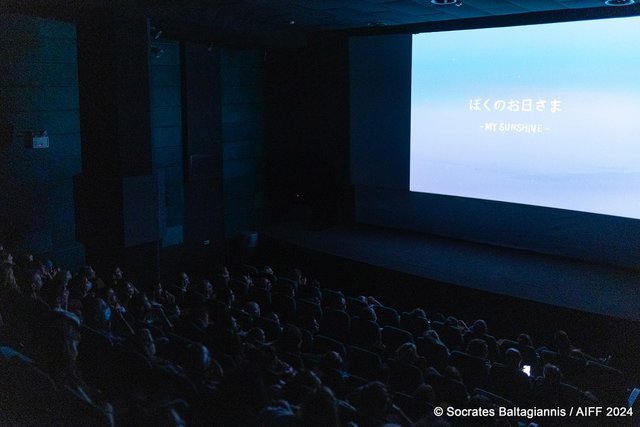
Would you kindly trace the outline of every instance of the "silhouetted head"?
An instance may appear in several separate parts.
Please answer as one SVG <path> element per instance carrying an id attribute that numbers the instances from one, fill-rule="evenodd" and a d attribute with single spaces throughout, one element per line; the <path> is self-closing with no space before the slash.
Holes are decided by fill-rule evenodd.
<path id="1" fill-rule="evenodd" d="M 340 425 L 339 421 L 337 401 L 332 391 L 326 387 L 321 387 L 308 394 L 302 402 L 300 409 L 300 415 L 301 425 L 312 427 L 336 427 Z"/>
<path id="2" fill-rule="evenodd" d="M 555 365 L 551 364 L 546 364 L 543 369 L 543 375 L 545 382 L 552 384 L 556 384 L 560 383 L 562 378 L 562 374 L 560 368 Z"/>
<path id="3" fill-rule="evenodd" d="M 572 347 L 571 342 L 566 332 L 562 330 L 558 330 L 554 335 L 554 341 L 556 348 L 559 353 L 565 354 L 571 352 Z"/>
<path id="4" fill-rule="evenodd" d="M 417 352 L 415 344 L 410 342 L 402 344 L 396 351 L 396 356 L 398 361 L 403 363 L 412 364 L 416 361 L 417 357 Z"/>
<path id="5" fill-rule="evenodd" d="M 383 418 L 385 415 L 391 403 L 387 388 L 382 382 L 375 381 L 367 384 L 361 388 L 359 410 L 375 418 Z"/>
<path id="6" fill-rule="evenodd" d="M 487 344 L 484 340 L 480 339 L 472 339 L 467 346 L 466 353 L 468 354 L 485 360 L 488 356 L 488 348 Z"/>
<path id="7" fill-rule="evenodd" d="M 505 364 L 511 368 L 516 370 L 520 368 L 522 362 L 522 358 L 520 352 L 516 349 L 510 348 L 505 351 Z"/>
<path id="8" fill-rule="evenodd" d="M 487 333 L 488 329 L 487 325 L 485 321 L 481 319 L 479 319 L 474 322 L 470 329 L 473 331 L 476 336 L 481 336 Z"/>
<path id="9" fill-rule="evenodd" d="M 360 313 L 360 317 L 364 320 L 372 321 L 373 322 L 377 322 L 377 316 L 374 309 L 368 306 L 362 309 Z"/>

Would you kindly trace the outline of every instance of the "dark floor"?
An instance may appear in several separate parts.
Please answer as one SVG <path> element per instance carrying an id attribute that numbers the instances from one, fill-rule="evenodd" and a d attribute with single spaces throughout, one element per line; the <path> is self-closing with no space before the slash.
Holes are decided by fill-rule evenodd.
<path id="1" fill-rule="evenodd" d="M 270 226 L 263 234 L 302 247 L 312 249 L 333 255 L 433 280 L 567 308 L 632 320 L 640 320 L 640 273 L 610 266 L 597 265 L 519 250 L 496 247 L 409 232 L 370 226 L 339 226 L 318 230 L 310 229 L 301 225 L 288 223 Z"/>

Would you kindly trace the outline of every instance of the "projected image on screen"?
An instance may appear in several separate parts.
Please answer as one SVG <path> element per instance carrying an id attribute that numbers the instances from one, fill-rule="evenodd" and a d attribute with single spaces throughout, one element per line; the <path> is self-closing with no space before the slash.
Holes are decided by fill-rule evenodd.
<path id="1" fill-rule="evenodd" d="M 634 218 L 640 218 L 640 52 L 637 45 L 640 34 L 640 17 L 420 34 L 413 37 L 410 182 L 410 191 L 450 195 L 527 204 Z"/>

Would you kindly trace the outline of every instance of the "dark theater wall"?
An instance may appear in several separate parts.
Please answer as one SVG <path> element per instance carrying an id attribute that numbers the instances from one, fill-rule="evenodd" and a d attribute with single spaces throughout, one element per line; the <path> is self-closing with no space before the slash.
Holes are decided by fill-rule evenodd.
<path id="1" fill-rule="evenodd" d="M 30 251 L 41 256 L 51 257 L 57 264 L 76 267 L 84 262 L 84 248 L 75 239 L 75 224 L 73 176 L 81 171 L 81 154 L 76 39 L 75 25 L 46 19 L 4 13 L 0 18 L 0 241 L 15 252 Z M 42 130 L 48 131 L 50 147 L 41 149 L 27 148 L 26 134 Z"/>
<path id="2" fill-rule="evenodd" d="M 107 14 L 83 18 L 76 24 L 13 14 L 0 15 L 0 242 L 19 253 L 28 250 L 51 257 L 59 264 L 72 268 L 90 262 L 101 270 L 130 259 L 132 264 L 142 262 L 151 266 L 148 280 L 165 270 L 162 263 L 156 268 L 158 258 L 207 259 L 224 250 L 224 241 L 248 230 L 259 230 L 263 224 L 265 200 L 264 131 L 265 54 L 263 50 L 240 50 L 164 40 L 148 40 L 149 45 L 163 50 L 162 56 L 149 51 L 147 67 L 143 17 L 133 14 Z M 48 130 L 51 148 L 37 150 L 25 147 L 26 132 Z M 149 113 L 129 115 L 127 108 Z M 132 49 L 119 49 L 128 44 Z"/>
<path id="3" fill-rule="evenodd" d="M 162 221 L 166 214 L 158 178 L 155 168 L 151 126 L 151 81 L 148 18 L 142 10 L 133 7 L 97 11 L 91 14 L 81 14 L 76 22 L 82 146 L 82 171 L 74 179 L 76 195 L 76 224 L 78 240 L 84 243 L 88 261 L 100 271 L 108 271 L 118 264 L 126 271 L 139 271 L 134 281 L 145 285 L 157 281 L 161 264 L 159 259 Z"/>
<path id="4" fill-rule="evenodd" d="M 339 38 L 313 41 L 306 48 L 270 51 L 267 60 L 267 94 L 266 121 L 267 149 L 266 153 L 269 219 L 273 221 L 290 220 L 302 220 L 315 227 L 347 221 L 352 218 L 352 198 L 349 171 L 349 92 L 348 51 L 346 39 Z"/>
<path id="5" fill-rule="evenodd" d="M 205 261 L 209 263 L 225 249 L 225 241 L 233 239 L 243 231 L 259 229 L 262 223 L 263 199 L 263 93 L 264 71 L 262 52 L 253 50 L 236 50 L 193 43 L 182 43 L 182 54 L 183 154 L 185 158 L 184 213 L 184 244 L 189 261 Z"/>
<path id="6" fill-rule="evenodd" d="M 161 220 L 161 227 L 162 247 L 168 247 L 183 243 L 185 209 L 184 204 L 183 150 L 182 137 L 182 118 L 180 56 L 180 47 L 178 41 L 157 41 L 152 42 L 152 47 L 163 50 L 161 55 L 150 54 L 150 97 L 151 119 L 151 135 L 155 170 L 158 176 L 159 186 L 161 190 L 160 203 L 164 203 L 164 216 Z"/>
<path id="7" fill-rule="evenodd" d="M 264 134 L 264 52 L 254 50 L 239 50 L 221 49 L 221 98 L 224 216 L 224 231 L 226 237 L 231 238 L 244 231 L 255 230 L 263 224 L 264 199 L 264 166 L 263 158 Z"/>

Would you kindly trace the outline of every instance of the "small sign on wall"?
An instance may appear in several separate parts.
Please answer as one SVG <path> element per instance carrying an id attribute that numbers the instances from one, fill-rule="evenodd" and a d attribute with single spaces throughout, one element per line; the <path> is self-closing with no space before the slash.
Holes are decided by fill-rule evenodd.
<path id="1" fill-rule="evenodd" d="M 49 148 L 49 137 L 46 135 L 42 136 L 34 136 L 32 139 L 32 148 L 37 149 L 45 148 Z"/>
<path id="2" fill-rule="evenodd" d="M 49 137 L 46 131 L 41 131 L 37 133 L 31 132 L 30 131 L 25 133 L 25 137 L 24 140 L 26 148 L 35 149 L 40 149 L 49 148 Z"/>

